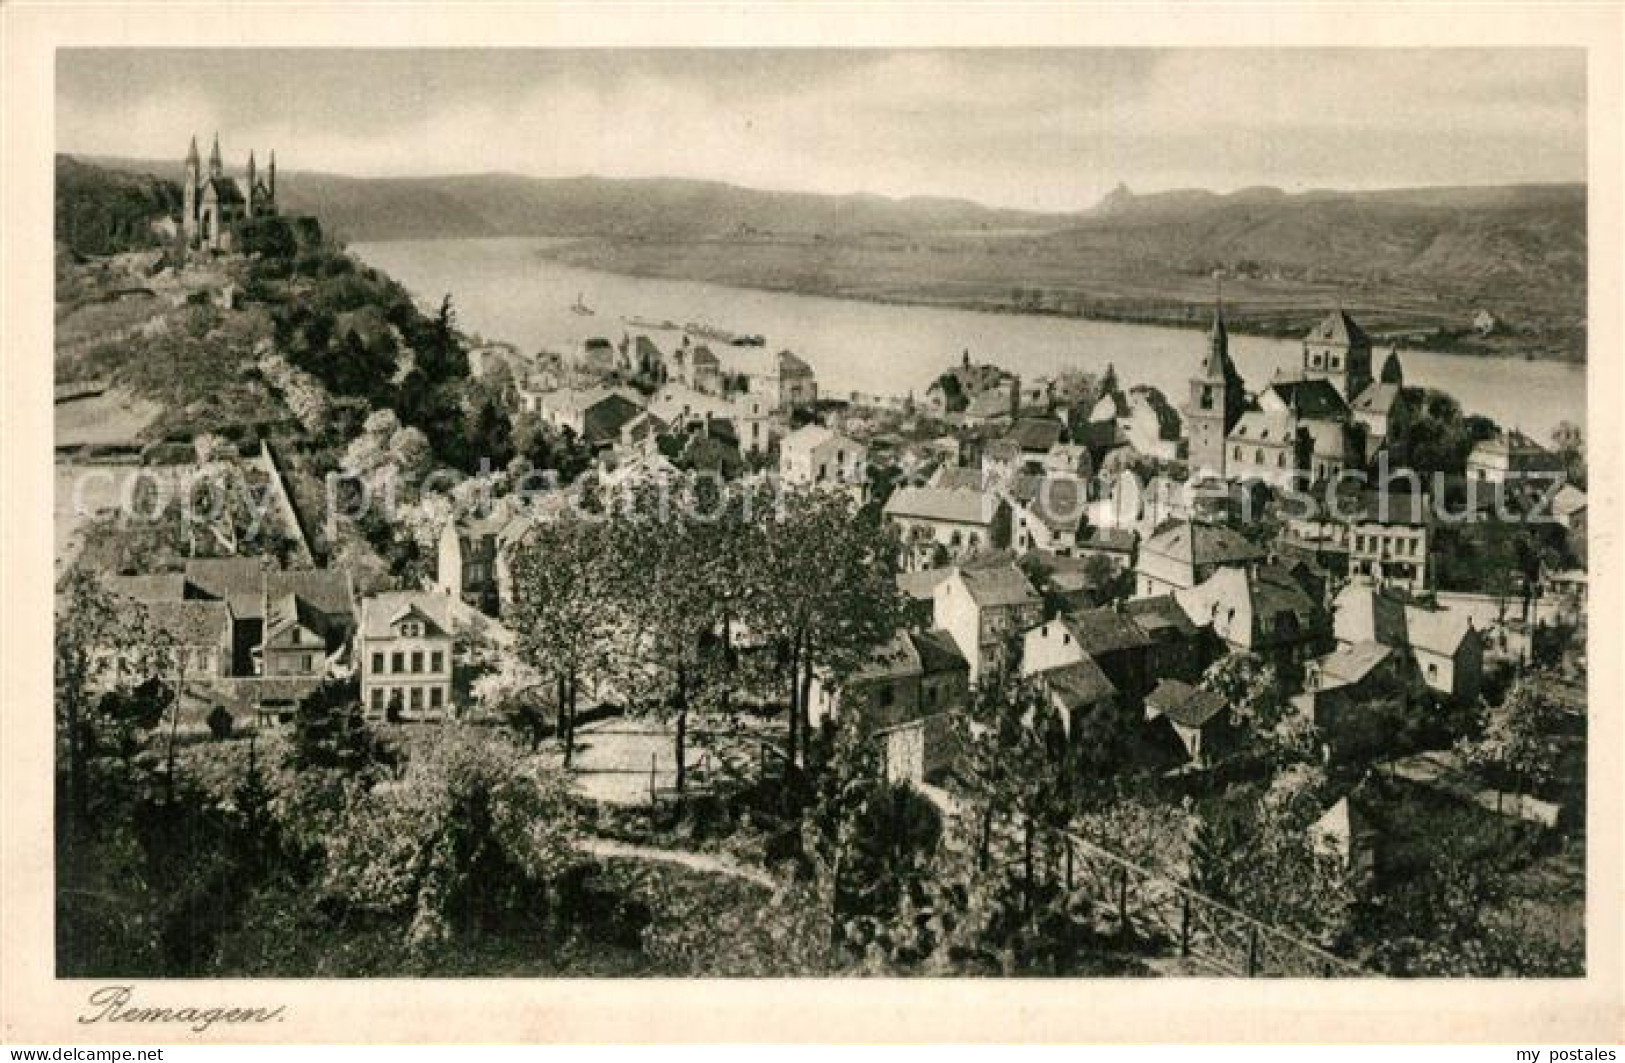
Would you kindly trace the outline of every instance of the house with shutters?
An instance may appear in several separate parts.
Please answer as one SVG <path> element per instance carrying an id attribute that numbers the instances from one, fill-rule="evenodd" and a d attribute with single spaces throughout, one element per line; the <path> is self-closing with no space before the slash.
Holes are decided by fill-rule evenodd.
<path id="1" fill-rule="evenodd" d="M 369 597 L 363 600 L 357 644 L 363 707 L 370 719 L 442 719 L 452 708 L 454 636 L 447 596 L 425 591 L 391 591 Z"/>

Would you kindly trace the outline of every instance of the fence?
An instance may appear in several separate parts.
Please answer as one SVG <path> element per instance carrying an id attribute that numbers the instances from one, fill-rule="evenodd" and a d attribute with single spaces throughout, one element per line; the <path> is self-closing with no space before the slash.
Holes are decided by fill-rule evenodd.
<path id="1" fill-rule="evenodd" d="M 1372 973 L 1317 946 L 1070 833 L 1061 835 L 1065 848 L 1069 888 L 1083 888 L 1114 911 L 1124 936 L 1159 939 L 1178 950 L 1178 955 L 1230 975 L 1250 977 L 1371 977 Z"/>

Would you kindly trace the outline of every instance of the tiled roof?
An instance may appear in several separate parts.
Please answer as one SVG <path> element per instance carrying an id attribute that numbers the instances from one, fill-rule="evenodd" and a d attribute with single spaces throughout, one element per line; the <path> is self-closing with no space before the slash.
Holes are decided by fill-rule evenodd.
<path id="1" fill-rule="evenodd" d="M 1283 412 L 1275 413 L 1255 409 L 1244 412 L 1229 433 L 1229 440 L 1268 445 L 1291 445 L 1295 440 L 1295 420 L 1290 413 Z"/>
<path id="2" fill-rule="evenodd" d="M 781 441 L 780 446 L 781 452 L 787 449 L 814 449 L 836 439 L 837 434 L 825 426 L 814 424 L 808 424 L 786 435 Z"/>
<path id="3" fill-rule="evenodd" d="M 1040 597 L 1026 576 L 1011 563 L 987 568 L 960 568 L 959 573 L 973 599 L 982 607 L 993 607 L 1039 603 Z"/>
<path id="4" fill-rule="evenodd" d="M 992 486 L 990 482 L 991 478 L 982 469 L 959 466 L 945 466 L 938 469 L 928 481 L 930 487 L 949 489 L 965 489 L 981 491 Z"/>
<path id="5" fill-rule="evenodd" d="M 1270 383 L 1269 390 L 1277 395 L 1288 409 L 1293 410 L 1300 418 L 1315 419 L 1336 419 L 1347 413 L 1348 406 L 1334 385 L 1322 378 L 1281 380 Z"/>
<path id="6" fill-rule="evenodd" d="M 225 601 L 166 601 L 145 603 L 143 607 L 150 623 L 180 646 L 221 645 L 229 641 L 233 614 Z"/>
<path id="7" fill-rule="evenodd" d="M 997 509 L 996 497 L 990 493 L 960 488 L 904 487 L 892 493 L 884 508 L 884 515 L 891 517 L 901 517 L 976 525 L 992 524 Z"/>
<path id="8" fill-rule="evenodd" d="M 1015 421 L 1007 438 L 1013 440 L 1022 451 L 1029 453 L 1043 453 L 1048 451 L 1060 441 L 1065 429 L 1059 421 L 1048 418 L 1022 417 Z"/>
<path id="9" fill-rule="evenodd" d="M 1086 656 L 1076 662 L 1038 673 L 1037 677 L 1050 691 L 1053 697 L 1067 709 L 1084 708 L 1116 695 L 1117 690 L 1105 673 L 1092 658 Z"/>
<path id="10" fill-rule="evenodd" d="M 1097 657 L 1122 650 L 1143 648 L 1151 645 L 1151 640 L 1132 615 L 1114 605 L 1066 613 L 1060 620 L 1072 633 L 1081 648 L 1091 655 Z"/>
<path id="11" fill-rule="evenodd" d="M 802 378 L 811 377 L 815 375 L 811 367 L 801 358 L 789 350 L 781 350 L 777 356 L 778 374 L 780 378 Z"/>
<path id="12" fill-rule="evenodd" d="M 896 577 L 897 586 L 904 595 L 919 600 L 929 601 L 933 599 L 935 588 L 952 574 L 952 568 L 941 567 L 911 572 L 899 573 Z"/>
<path id="13" fill-rule="evenodd" d="M 1454 656 L 1473 629 L 1471 617 L 1467 614 L 1448 609 L 1433 609 L 1412 605 L 1405 608 L 1405 623 L 1410 644 L 1418 648 L 1446 656 Z"/>
<path id="14" fill-rule="evenodd" d="M 1199 629 L 1173 595 L 1166 594 L 1145 598 L 1131 599 L 1123 603 L 1125 611 L 1146 634 L 1154 639 L 1165 633 L 1172 633 L 1184 637 L 1194 637 Z"/>
<path id="15" fill-rule="evenodd" d="M 121 597 L 141 602 L 180 601 L 187 597 L 186 593 L 188 582 L 182 573 L 157 573 L 148 574 L 106 576 L 104 581 L 109 591 Z"/>
<path id="16" fill-rule="evenodd" d="M 275 600 L 292 594 L 331 617 L 348 617 L 355 611 L 350 582 L 343 569 L 291 569 L 268 571 L 265 577 L 265 594 L 267 600 Z"/>
<path id="17" fill-rule="evenodd" d="M 1225 710 L 1226 704 L 1219 694 L 1195 687 L 1176 679 L 1162 679 L 1146 698 L 1147 704 L 1155 707 L 1172 720 L 1184 726 L 1200 728 L 1205 725 Z"/>
<path id="18" fill-rule="evenodd" d="M 1340 646 L 1331 653 L 1319 659 L 1319 666 L 1324 676 L 1334 681 L 1322 686 L 1332 686 L 1358 683 L 1392 655 L 1393 649 L 1374 641 L 1352 643 Z"/>
<path id="19" fill-rule="evenodd" d="M 263 614 L 263 600 L 266 567 L 261 559 L 250 557 L 235 557 L 216 559 L 193 559 L 186 563 L 186 577 L 191 584 L 208 597 L 229 602 L 235 615 L 244 618 L 260 618 Z"/>
<path id="20" fill-rule="evenodd" d="M 1370 585 L 1356 582 L 1348 585 L 1339 593 L 1333 603 L 1334 625 L 1337 637 L 1341 642 L 1376 642 L 1392 646 L 1405 646 L 1408 641 L 1405 605 Z"/>
<path id="21" fill-rule="evenodd" d="M 1145 544 L 1144 550 L 1192 565 L 1243 563 L 1262 559 L 1264 552 L 1240 534 L 1226 527 L 1197 521 L 1174 519 L 1159 526 Z"/>

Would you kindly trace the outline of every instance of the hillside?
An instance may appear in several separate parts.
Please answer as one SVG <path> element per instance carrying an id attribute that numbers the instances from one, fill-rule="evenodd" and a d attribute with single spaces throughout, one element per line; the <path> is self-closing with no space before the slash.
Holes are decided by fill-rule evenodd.
<path id="1" fill-rule="evenodd" d="M 140 173 L 106 171 L 61 154 L 56 158 L 55 187 L 55 236 L 59 242 L 81 255 L 109 254 L 158 246 L 163 238 L 152 229 L 152 221 L 180 214 L 182 191 L 176 181 Z"/>

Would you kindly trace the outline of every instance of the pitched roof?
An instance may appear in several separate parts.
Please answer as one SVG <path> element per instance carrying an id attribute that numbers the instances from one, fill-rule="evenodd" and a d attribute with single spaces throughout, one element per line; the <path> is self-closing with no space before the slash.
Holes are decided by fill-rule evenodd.
<path id="1" fill-rule="evenodd" d="M 950 634 L 940 629 L 910 633 L 916 654 L 919 658 L 923 674 L 930 675 L 954 671 L 968 671 L 968 663 Z"/>
<path id="2" fill-rule="evenodd" d="M 928 481 L 927 486 L 946 489 L 965 489 L 981 491 L 991 486 L 989 482 L 990 478 L 982 469 L 959 466 L 945 466 L 939 468 Z"/>
<path id="3" fill-rule="evenodd" d="M 808 363 L 786 348 L 777 354 L 777 369 L 779 378 L 801 378 L 815 376 L 814 372 Z"/>
<path id="4" fill-rule="evenodd" d="M 1133 552 L 1137 539 L 1136 533 L 1130 529 L 1116 528 L 1094 525 L 1090 525 L 1080 538 L 1080 544 L 1089 549 L 1128 554 Z"/>
<path id="5" fill-rule="evenodd" d="M 296 594 L 287 593 L 268 599 L 265 620 L 265 634 L 268 639 L 285 628 L 296 624 L 326 637 L 328 633 L 327 615 Z"/>
<path id="6" fill-rule="evenodd" d="M 262 559 L 251 557 L 234 557 L 215 559 L 194 559 L 187 562 L 185 571 L 188 582 L 208 597 L 229 602 L 235 616 L 245 618 L 260 618 L 263 614 L 263 596 L 267 569 Z"/>
<path id="7" fill-rule="evenodd" d="M 1013 563 L 987 567 L 960 567 L 958 572 L 973 600 L 982 607 L 996 607 L 1039 603 L 1040 596 L 1026 576 Z"/>
<path id="8" fill-rule="evenodd" d="M 1392 646 L 1407 645 L 1406 609 L 1403 603 L 1383 593 L 1370 584 L 1352 582 L 1339 592 L 1333 602 L 1334 625 L 1337 638 L 1344 642 L 1376 642 Z"/>
<path id="9" fill-rule="evenodd" d="M 1306 338 L 1312 341 L 1346 347 L 1360 345 L 1369 345 L 1370 339 L 1360 326 L 1345 312 L 1339 309 L 1331 312 L 1314 327 Z"/>
<path id="10" fill-rule="evenodd" d="M 910 572 L 903 572 L 896 575 L 896 583 L 901 593 L 916 600 L 931 601 L 934 596 L 935 588 L 952 574 L 952 569 L 944 567 Z"/>
<path id="11" fill-rule="evenodd" d="M 1427 651 L 1446 656 L 1454 656 L 1464 641 L 1474 630 L 1471 615 L 1449 609 L 1435 609 L 1412 605 L 1405 608 L 1405 621 L 1410 645 Z"/>
<path id="12" fill-rule="evenodd" d="M 1238 533 L 1226 527 L 1188 519 L 1173 519 L 1159 526 L 1144 545 L 1144 551 L 1158 554 L 1191 565 L 1244 563 L 1263 559 L 1264 551 Z"/>
<path id="13" fill-rule="evenodd" d="M 1010 484 L 1010 492 L 1024 509 L 1052 530 L 1064 533 L 1074 533 L 1086 520 L 1088 505 L 1088 483 L 1072 477 L 1057 476 L 1036 478 L 1017 478 Z"/>
<path id="14" fill-rule="evenodd" d="M 212 189 L 220 203 L 244 203 L 244 195 L 235 180 L 229 177 L 222 176 L 207 179 L 204 183 L 205 190 Z"/>
<path id="15" fill-rule="evenodd" d="M 1305 379 L 1285 379 L 1272 382 L 1267 390 L 1274 392 L 1286 407 L 1296 413 L 1300 418 L 1317 419 L 1334 419 L 1343 416 L 1348 410 L 1348 405 L 1332 383 L 1322 378 Z"/>
<path id="16" fill-rule="evenodd" d="M 1403 387 L 1399 384 L 1384 382 L 1369 384 L 1350 404 L 1350 409 L 1358 413 L 1388 414 L 1403 393 Z"/>
<path id="17" fill-rule="evenodd" d="M 415 610 L 422 614 L 446 635 L 452 634 L 450 596 L 441 593 L 420 591 L 387 591 L 365 598 L 362 603 L 360 631 L 365 638 L 393 638 L 393 625 L 408 612 Z"/>
<path id="18" fill-rule="evenodd" d="M 180 601 L 187 597 L 188 581 L 183 573 L 155 573 L 147 574 L 105 576 L 104 581 L 109 591 L 113 594 L 140 602 Z"/>
<path id="19" fill-rule="evenodd" d="M 290 569 L 269 571 L 265 577 L 265 595 L 268 602 L 291 594 L 331 617 L 345 617 L 354 613 L 354 605 L 351 584 L 347 573 L 341 569 Z"/>
<path id="20" fill-rule="evenodd" d="M 154 627 L 166 634 L 179 646 L 219 645 L 229 640 L 232 623 L 232 611 L 226 601 L 164 601 L 144 603 L 143 607 L 147 617 Z"/>
<path id="21" fill-rule="evenodd" d="M 1194 637 L 1199 629 L 1172 594 L 1165 594 L 1149 597 L 1126 600 L 1123 604 L 1125 611 L 1152 640 L 1169 633 L 1187 638 Z"/>
<path id="22" fill-rule="evenodd" d="M 816 424 L 808 424 L 789 433 L 780 442 L 781 453 L 786 449 L 797 449 L 802 448 L 810 450 L 824 445 L 837 438 L 837 433 L 824 426 Z"/>
<path id="23" fill-rule="evenodd" d="M 1019 417 L 1013 424 L 1010 432 L 1006 438 L 1013 440 L 1024 453 L 1043 453 L 1048 451 L 1058 443 L 1064 433 L 1064 425 L 1056 419 L 1036 417 Z"/>
<path id="24" fill-rule="evenodd" d="M 1059 620 L 1073 635 L 1081 648 L 1094 657 L 1124 650 L 1145 648 L 1153 642 L 1130 613 L 1113 605 L 1065 613 Z"/>
<path id="25" fill-rule="evenodd" d="M 1199 688 L 1176 679 L 1162 679 L 1146 698 L 1147 704 L 1155 707 L 1176 723 L 1190 727 L 1203 727 L 1228 707 L 1222 697 L 1214 692 Z"/>
<path id="26" fill-rule="evenodd" d="M 715 367 L 721 367 L 720 359 L 706 346 L 700 345 L 693 348 L 691 354 L 692 364 L 696 369 L 702 366 Z"/>
<path id="27" fill-rule="evenodd" d="M 996 496 L 989 492 L 961 488 L 903 487 L 892 493 L 884 508 L 884 516 L 901 517 L 975 525 L 989 525 L 995 518 L 997 507 Z"/>
<path id="28" fill-rule="evenodd" d="M 1318 663 L 1323 675 L 1333 682 L 1321 684 L 1324 688 L 1358 683 L 1393 655 L 1393 649 L 1378 642 L 1368 641 L 1341 645 L 1331 653 L 1319 658 Z"/>
<path id="29" fill-rule="evenodd" d="M 1229 433 L 1229 439 L 1269 445 L 1292 445 L 1295 441 L 1296 420 L 1289 412 L 1271 412 L 1254 408 L 1243 413 Z"/>
<path id="30" fill-rule="evenodd" d="M 1037 673 L 1037 677 L 1049 690 L 1053 698 L 1067 709 L 1083 708 L 1097 703 L 1103 699 L 1117 695 L 1117 690 L 1100 666 L 1091 657 L 1085 656 L 1079 660 L 1067 665 Z"/>

